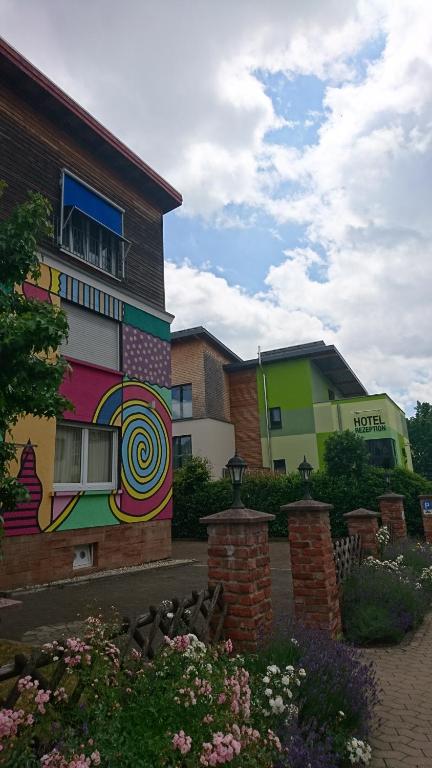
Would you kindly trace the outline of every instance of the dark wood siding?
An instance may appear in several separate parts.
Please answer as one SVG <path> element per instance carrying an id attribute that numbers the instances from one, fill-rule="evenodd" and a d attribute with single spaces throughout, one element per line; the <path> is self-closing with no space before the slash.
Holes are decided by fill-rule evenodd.
<path id="1" fill-rule="evenodd" d="M 130 294 L 160 309 L 165 308 L 164 293 L 163 247 L 162 213 L 123 181 L 114 169 L 95 160 L 94 156 L 70 137 L 67 132 L 43 117 L 43 104 L 41 114 L 30 108 L 4 87 L 0 85 L 0 178 L 9 184 L 1 202 L 0 216 L 5 216 L 16 203 L 26 200 L 28 190 L 39 191 L 47 197 L 53 206 L 54 215 L 57 219 L 60 214 L 60 181 L 61 169 L 65 167 L 106 196 L 125 209 L 124 220 L 124 235 L 132 243 L 127 259 L 125 280 L 123 286 Z M 44 244 L 47 249 L 66 263 L 78 265 L 76 259 L 62 252 L 54 242 Z M 109 285 L 119 285 L 117 281 L 98 271 L 97 276 Z M 80 267 L 94 276 L 96 271 L 79 260 Z"/>

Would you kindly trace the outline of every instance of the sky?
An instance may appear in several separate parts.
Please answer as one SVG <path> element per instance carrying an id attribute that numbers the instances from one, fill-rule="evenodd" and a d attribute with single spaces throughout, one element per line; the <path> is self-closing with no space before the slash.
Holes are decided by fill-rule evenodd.
<path id="1" fill-rule="evenodd" d="M 164 218 L 167 309 L 176 316 L 172 329 L 203 325 L 244 358 L 256 356 L 258 344 L 264 350 L 321 339 L 336 345 L 371 393 L 385 391 L 411 414 L 417 400 L 432 400 L 432 214 L 432 7 L 429 0 L 220 0 L 74 0 L 0 0 L 0 34 L 129 146 L 183 194 L 183 207 Z"/>

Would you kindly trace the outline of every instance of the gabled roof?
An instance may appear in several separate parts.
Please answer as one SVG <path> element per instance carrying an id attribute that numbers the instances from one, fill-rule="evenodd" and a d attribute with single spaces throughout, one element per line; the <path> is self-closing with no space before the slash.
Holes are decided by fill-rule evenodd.
<path id="1" fill-rule="evenodd" d="M 368 394 L 365 388 L 338 350 L 334 345 L 327 345 L 321 341 L 281 348 L 261 353 L 261 362 L 263 366 L 275 362 L 294 359 L 309 358 L 337 389 L 341 392 L 344 397 L 349 397 Z M 232 372 L 259 366 L 259 358 L 250 360 L 227 364 L 224 369 Z"/>
<path id="2" fill-rule="evenodd" d="M 238 361 L 242 362 L 241 358 L 233 352 L 202 326 L 171 332 L 171 342 L 174 343 L 195 338 L 206 341 L 227 357 L 234 361 Z"/>
<path id="3" fill-rule="evenodd" d="M 61 129 L 73 135 L 75 139 L 82 142 L 99 159 L 109 165 L 137 188 L 144 196 L 164 213 L 174 209 L 182 204 L 182 195 L 100 123 L 4 40 L 0 37 L 0 80 L 33 107 L 59 125 Z"/>

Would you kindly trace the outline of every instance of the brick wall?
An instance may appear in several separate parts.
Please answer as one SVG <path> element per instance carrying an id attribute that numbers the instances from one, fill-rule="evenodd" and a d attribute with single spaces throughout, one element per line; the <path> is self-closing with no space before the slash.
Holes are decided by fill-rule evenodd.
<path id="1" fill-rule="evenodd" d="M 217 418 L 230 421 L 230 401 L 228 376 L 223 369 L 223 365 L 232 361 L 202 339 L 196 338 L 187 338 L 179 340 L 174 340 L 171 347 L 172 355 L 171 366 L 172 386 L 192 383 L 192 408 L 193 418 Z"/>
<path id="2" fill-rule="evenodd" d="M 262 455 L 256 375 L 256 369 L 247 369 L 229 373 L 230 388 L 231 420 L 235 426 L 236 448 L 243 459 L 247 462 L 250 467 L 262 468 Z"/>
<path id="3" fill-rule="evenodd" d="M 42 533 L 37 535 L 6 538 L 2 541 L 3 559 L 0 563 L 0 584 L 2 589 L 6 590 L 80 576 L 99 571 L 140 564 L 166 558 L 171 556 L 171 520 L 156 520 L 147 522 L 77 530 L 60 533 Z M 94 565 L 90 568 L 72 569 L 74 547 L 85 544 L 94 544 Z"/>

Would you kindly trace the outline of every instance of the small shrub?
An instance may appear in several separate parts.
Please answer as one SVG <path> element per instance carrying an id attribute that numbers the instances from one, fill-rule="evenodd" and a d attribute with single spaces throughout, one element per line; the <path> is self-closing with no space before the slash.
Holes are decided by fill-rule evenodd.
<path id="1" fill-rule="evenodd" d="M 372 562 L 366 561 L 348 577 L 343 586 L 342 616 L 345 635 L 347 639 L 360 645 L 366 645 L 376 643 L 399 643 L 408 631 L 417 627 L 423 619 L 430 605 L 430 592 L 419 584 L 418 576 L 409 568 L 403 565 L 395 565 L 396 561 Z"/>

